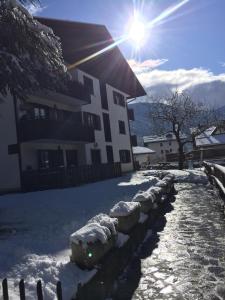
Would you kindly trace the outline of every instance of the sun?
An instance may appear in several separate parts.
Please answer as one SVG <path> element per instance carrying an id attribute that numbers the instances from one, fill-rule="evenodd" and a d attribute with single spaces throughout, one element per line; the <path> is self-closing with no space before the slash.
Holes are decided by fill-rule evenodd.
<path id="1" fill-rule="evenodd" d="M 144 21 L 141 20 L 141 18 L 133 17 L 129 23 L 128 32 L 128 38 L 136 48 L 140 48 L 144 43 L 146 39 L 147 32 L 146 31 L 146 27 Z"/>

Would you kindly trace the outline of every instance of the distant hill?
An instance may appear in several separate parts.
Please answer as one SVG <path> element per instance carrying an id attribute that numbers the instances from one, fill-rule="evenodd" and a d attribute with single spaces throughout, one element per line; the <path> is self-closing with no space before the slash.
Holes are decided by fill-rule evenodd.
<path id="1" fill-rule="evenodd" d="M 151 113 L 155 111 L 157 105 L 156 103 L 146 102 L 134 102 L 129 104 L 129 107 L 133 109 L 134 111 L 135 121 L 130 122 L 131 129 L 131 133 L 136 135 L 139 137 L 157 134 L 158 133 L 158 129 L 154 123 L 149 117 Z M 225 119 L 225 105 L 217 109 L 218 118 L 223 119 Z M 168 130 L 170 130 L 170 128 L 168 125 Z"/>

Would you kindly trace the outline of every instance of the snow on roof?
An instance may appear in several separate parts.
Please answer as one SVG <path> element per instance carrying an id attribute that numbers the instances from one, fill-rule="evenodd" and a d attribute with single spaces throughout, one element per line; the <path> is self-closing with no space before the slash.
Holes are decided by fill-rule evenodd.
<path id="1" fill-rule="evenodd" d="M 176 140 L 175 135 L 172 133 L 167 133 L 167 134 L 159 136 L 155 135 L 149 136 L 143 136 L 144 143 L 148 143 L 159 142 L 167 141 Z M 184 134 L 182 134 L 180 135 L 181 139 L 185 139 L 188 137 Z"/>
<path id="2" fill-rule="evenodd" d="M 147 154 L 154 153 L 156 152 L 146 147 L 136 146 L 137 147 L 132 147 L 133 153 L 134 154 L 136 155 L 141 154 Z"/>
<path id="3" fill-rule="evenodd" d="M 198 136 L 195 138 L 196 144 L 197 147 L 202 146 L 218 145 L 225 144 L 225 133 L 219 134 L 212 134 L 215 132 L 216 128 L 214 125 L 213 127 L 209 128 L 202 133 Z"/>
<path id="4" fill-rule="evenodd" d="M 110 211 L 110 216 L 113 217 L 125 216 L 129 215 L 132 211 L 136 210 L 141 205 L 137 202 L 127 202 L 121 201 L 115 205 L 114 206 Z"/>

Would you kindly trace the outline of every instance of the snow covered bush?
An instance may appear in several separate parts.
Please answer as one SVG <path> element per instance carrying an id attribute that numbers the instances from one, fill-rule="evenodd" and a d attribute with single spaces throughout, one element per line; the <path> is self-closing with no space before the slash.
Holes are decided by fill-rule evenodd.
<path id="1" fill-rule="evenodd" d="M 108 228 L 114 236 L 115 234 L 116 236 L 117 232 L 116 228 L 118 224 L 118 219 L 114 218 L 112 218 L 106 214 L 100 213 L 88 221 L 88 224 L 93 223 L 97 223 Z"/>
<path id="2" fill-rule="evenodd" d="M 104 256 L 115 244 L 115 238 L 113 238 L 112 233 L 109 228 L 103 226 L 98 223 L 89 223 L 74 233 L 70 236 L 71 250 L 72 250 L 71 261 L 75 263 L 82 268 L 92 269 Z"/>
<path id="3" fill-rule="evenodd" d="M 109 215 L 112 217 L 116 217 L 118 220 L 118 231 L 122 232 L 123 233 L 129 233 L 133 227 L 137 224 L 140 217 L 140 203 L 136 202 L 127 202 L 121 201 L 115 205 L 114 206 L 110 211 Z"/>
<path id="4" fill-rule="evenodd" d="M 133 197 L 132 201 L 135 202 L 139 202 L 141 206 L 141 208 L 140 208 L 142 213 L 148 213 L 151 209 L 156 198 L 154 194 L 150 191 L 148 190 L 146 191 L 140 191 Z"/>
<path id="5" fill-rule="evenodd" d="M 32 92 L 39 89 L 46 89 L 55 90 L 58 88 L 67 90 L 68 74 L 63 59 L 61 46 L 59 38 L 55 36 L 51 29 L 43 25 L 35 19 L 29 13 L 24 7 L 15 0 L 0 0 L 0 84 L 0 93 L 4 98 L 10 92 L 16 98 L 25 99 Z M 27 0 L 19 2 L 27 4 Z"/>

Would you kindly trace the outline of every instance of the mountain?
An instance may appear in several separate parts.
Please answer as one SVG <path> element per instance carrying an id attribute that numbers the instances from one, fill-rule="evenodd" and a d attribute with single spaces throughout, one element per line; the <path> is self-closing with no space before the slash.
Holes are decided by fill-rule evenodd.
<path id="1" fill-rule="evenodd" d="M 135 121 L 131 121 L 130 124 L 131 129 L 131 133 L 136 135 L 139 137 L 158 134 L 158 129 L 150 117 L 150 114 L 156 110 L 157 105 L 156 103 L 146 102 L 133 102 L 129 104 L 129 108 L 133 108 L 134 112 Z M 222 106 L 216 110 L 217 115 L 219 119 L 221 119 L 225 120 L 225 106 Z M 170 129 L 169 124 L 168 126 L 168 132 Z"/>

